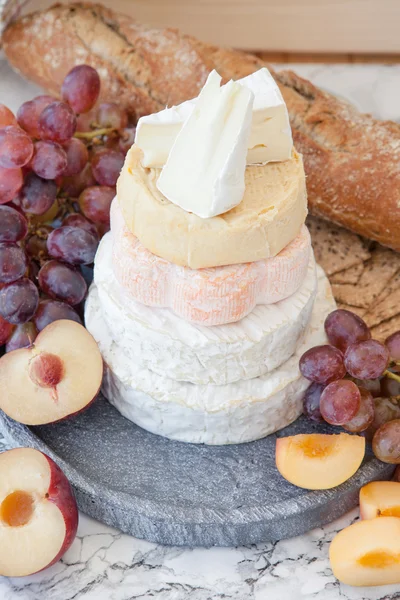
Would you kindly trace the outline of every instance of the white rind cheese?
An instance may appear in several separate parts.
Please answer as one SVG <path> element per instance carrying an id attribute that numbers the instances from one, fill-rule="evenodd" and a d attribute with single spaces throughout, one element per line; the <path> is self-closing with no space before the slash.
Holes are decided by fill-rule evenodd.
<path id="1" fill-rule="evenodd" d="M 273 305 L 260 305 L 238 323 L 209 327 L 187 323 L 168 309 L 149 307 L 131 299 L 116 280 L 112 266 L 112 241 L 110 234 L 106 234 L 100 244 L 95 261 L 94 278 L 104 320 L 108 325 L 112 335 L 131 362 L 172 379 L 199 384 L 213 383 L 218 385 L 258 377 L 278 367 L 292 355 L 309 322 L 317 288 L 314 257 L 311 255 L 305 281 L 293 296 Z"/>
<path id="2" fill-rule="evenodd" d="M 261 438 L 288 425 L 302 413 L 302 399 L 309 384 L 300 374 L 298 363 L 303 352 L 315 345 L 326 343 L 324 320 L 335 307 L 329 284 L 321 269 L 318 268 L 318 292 L 311 321 L 306 333 L 293 356 L 280 367 L 269 374 L 257 378 L 225 385 L 194 385 L 177 381 L 138 366 L 118 343 L 114 342 L 104 321 L 96 288 L 92 287 L 86 306 L 86 326 L 96 340 L 107 366 L 103 383 L 103 392 L 109 400 L 124 416 L 150 432 L 184 442 L 212 444 L 228 444 L 248 442 Z"/>
<path id="3" fill-rule="evenodd" d="M 247 164 L 265 163 L 290 159 L 293 145 L 291 130 L 287 108 L 280 91 L 274 79 L 265 67 L 236 82 L 253 92 L 255 97 L 253 106 L 251 130 L 248 143 Z M 197 99 L 193 99 L 151 115 L 141 117 L 138 122 L 135 142 L 143 152 L 143 167 L 162 167 L 166 162 L 172 146 L 184 123 L 192 113 Z"/>
<path id="4" fill-rule="evenodd" d="M 175 140 L 157 183 L 157 187 L 168 200 L 187 211 L 203 218 L 210 218 L 227 212 L 240 203 L 244 195 L 247 146 L 250 133 L 254 95 L 250 90 L 232 81 L 220 88 L 221 79 L 216 71 L 212 71 L 198 97 L 193 111 L 179 132 Z"/>

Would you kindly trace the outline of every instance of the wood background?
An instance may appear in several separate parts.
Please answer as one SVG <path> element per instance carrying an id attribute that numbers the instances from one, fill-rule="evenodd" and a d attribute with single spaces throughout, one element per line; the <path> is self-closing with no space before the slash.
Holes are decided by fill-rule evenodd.
<path id="1" fill-rule="evenodd" d="M 177 27 L 204 40 L 221 45 L 236 46 L 244 49 L 295 52 L 374 53 L 400 53 L 400 0 L 113 0 L 112 6 L 120 8 L 144 22 L 158 26 L 168 26 Z"/>

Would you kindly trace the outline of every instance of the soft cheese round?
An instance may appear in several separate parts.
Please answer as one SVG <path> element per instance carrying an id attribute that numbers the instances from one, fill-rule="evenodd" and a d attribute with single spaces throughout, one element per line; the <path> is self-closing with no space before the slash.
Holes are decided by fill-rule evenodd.
<path id="1" fill-rule="evenodd" d="M 128 228 L 150 252 L 175 264 L 196 269 L 257 261 L 275 256 L 297 237 L 306 218 L 307 208 L 305 177 L 301 156 L 294 152 L 292 159 L 281 162 L 248 166 L 245 175 L 245 193 L 240 204 L 228 212 L 212 218 L 203 219 L 169 202 L 155 186 L 161 169 L 146 168 L 141 165 L 142 151 L 134 145 L 128 153 L 117 184 L 117 194 Z"/>
<path id="2" fill-rule="evenodd" d="M 229 444 L 253 441 L 279 430 L 294 421 L 302 413 L 302 398 L 309 383 L 299 373 L 299 359 L 302 353 L 312 346 L 325 343 L 324 319 L 335 307 L 329 284 L 320 268 L 318 274 L 319 288 L 310 324 L 294 355 L 280 367 L 268 374 L 257 378 L 225 385 L 195 385 L 176 381 L 143 368 L 130 358 L 119 342 L 114 341 L 104 321 L 96 286 L 91 287 L 86 310 L 86 325 L 96 340 L 107 366 L 103 382 L 103 393 L 124 416 L 150 432 L 184 442 L 214 444 Z"/>
<path id="3" fill-rule="evenodd" d="M 307 227 L 303 225 L 298 236 L 275 257 L 255 262 L 196 270 L 176 265 L 149 252 L 127 228 L 117 199 L 111 204 L 111 231 L 113 239 L 113 267 L 116 278 L 133 299 L 147 305 L 168 308 L 186 321 L 207 326 L 237 322 L 250 313 L 257 304 L 274 304 L 292 295 L 298 290 L 305 278 L 308 266 L 311 248 L 311 239 Z"/>
<path id="4" fill-rule="evenodd" d="M 112 239 L 108 233 L 101 242 L 95 259 L 94 280 L 97 287 L 104 319 L 110 328 L 113 339 L 120 344 L 129 360 L 154 372 L 177 380 L 200 384 L 224 384 L 265 374 L 285 362 L 294 352 L 298 341 L 309 323 L 317 287 L 314 259 L 311 255 L 306 276 L 299 290 L 291 297 L 273 305 L 259 305 L 240 322 L 212 327 L 207 327 L 186 322 L 168 309 L 149 307 L 132 299 L 115 279 L 112 266 Z"/>

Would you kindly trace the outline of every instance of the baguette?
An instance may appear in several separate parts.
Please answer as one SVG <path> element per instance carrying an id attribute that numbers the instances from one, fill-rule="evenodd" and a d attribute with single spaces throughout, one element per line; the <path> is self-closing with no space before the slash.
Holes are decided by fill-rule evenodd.
<path id="1" fill-rule="evenodd" d="M 175 30 L 149 28 L 124 15 L 118 14 L 100 5 L 73 4 L 54 6 L 46 11 L 33 13 L 10 25 L 3 35 L 4 51 L 14 68 L 53 94 L 58 94 L 63 77 L 73 65 L 84 63 L 90 64 L 98 70 L 102 80 L 102 100 L 118 101 L 130 114 L 139 117 L 196 96 L 210 71 L 215 68 L 225 80 L 241 78 L 266 65 L 262 60 L 250 54 L 208 45 Z M 310 212 L 400 252 L 400 126 L 392 122 L 382 122 L 360 113 L 350 105 L 323 91 L 290 71 L 271 71 L 281 90 L 289 110 L 295 145 L 304 158 Z"/>

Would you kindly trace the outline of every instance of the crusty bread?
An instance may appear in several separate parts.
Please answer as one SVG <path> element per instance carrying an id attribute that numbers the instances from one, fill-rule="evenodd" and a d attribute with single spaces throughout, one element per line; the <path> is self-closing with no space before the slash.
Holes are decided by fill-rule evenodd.
<path id="1" fill-rule="evenodd" d="M 207 45 L 171 29 L 153 29 L 137 23 L 131 18 L 111 11 L 100 5 L 73 4 L 56 6 L 46 11 L 32 14 L 12 24 L 4 33 L 3 42 L 6 55 L 16 69 L 52 93 L 57 93 L 67 71 L 75 64 L 88 63 L 98 69 L 102 80 L 102 99 L 118 101 L 132 114 L 139 116 L 196 96 L 211 69 L 216 68 L 224 79 L 243 77 L 266 64 L 253 55 Z M 400 126 L 392 122 L 382 122 L 361 114 L 348 104 L 318 89 L 309 82 L 288 71 L 273 73 L 281 89 L 289 110 L 296 147 L 304 156 L 310 211 L 358 233 L 400 251 Z"/>

